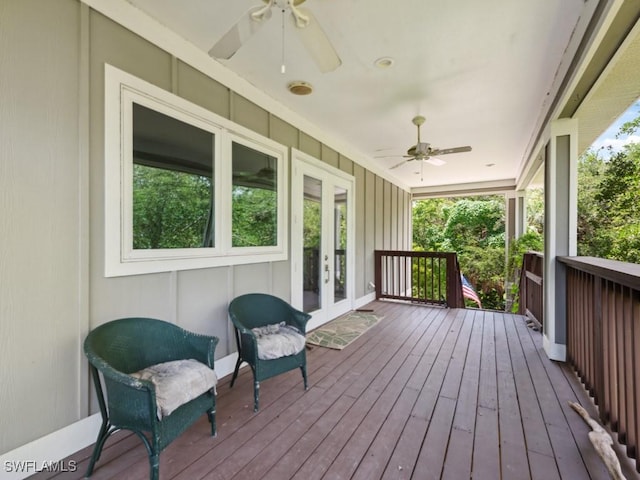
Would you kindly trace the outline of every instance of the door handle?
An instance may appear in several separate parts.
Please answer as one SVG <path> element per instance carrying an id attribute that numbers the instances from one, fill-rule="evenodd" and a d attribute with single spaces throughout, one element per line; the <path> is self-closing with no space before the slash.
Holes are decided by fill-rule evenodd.
<path id="1" fill-rule="evenodd" d="M 325 263 L 324 269 L 325 271 L 325 281 L 324 279 L 325 284 L 328 283 L 329 283 L 330 278 L 329 265 Z"/>

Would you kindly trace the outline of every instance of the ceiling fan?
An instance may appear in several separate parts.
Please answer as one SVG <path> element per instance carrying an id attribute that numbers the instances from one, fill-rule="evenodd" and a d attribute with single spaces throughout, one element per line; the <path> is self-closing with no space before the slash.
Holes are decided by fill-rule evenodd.
<path id="1" fill-rule="evenodd" d="M 304 46 L 322 73 L 333 71 L 342 63 L 336 51 L 318 22 L 308 10 L 298 7 L 307 0 L 262 0 L 266 5 L 251 7 L 209 51 L 210 56 L 221 59 L 230 59 L 251 36 L 259 30 L 262 25 L 271 18 L 273 6 L 281 9 L 284 23 L 285 11 L 289 10 L 291 20 Z"/>
<path id="2" fill-rule="evenodd" d="M 472 150 L 470 146 L 466 146 L 442 149 L 438 148 L 434 148 L 428 143 L 421 142 L 420 135 L 420 127 L 425 121 L 425 117 L 421 116 L 417 116 L 412 119 L 412 123 L 417 126 L 417 143 L 408 149 L 407 154 L 408 155 L 402 156 L 407 159 L 391 167 L 392 170 L 414 160 L 422 160 L 433 165 L 438 166 L 445 164 L 446 162 L 438 158 L 432 158 L 432 157 L 455 153 L 468 152 Z"/>

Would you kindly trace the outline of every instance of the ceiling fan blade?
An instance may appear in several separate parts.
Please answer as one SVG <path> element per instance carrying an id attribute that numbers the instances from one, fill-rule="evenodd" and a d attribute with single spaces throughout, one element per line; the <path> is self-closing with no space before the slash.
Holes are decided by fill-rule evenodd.
<path id="1" fill-rule="evenodd" d="M 394 169 L 399 167 L 412 160 L 403 160 L 403 161 L 391 167 L 390 168 L 390 169 Z"/>
<path id="2" fill-rule="evenodd" d="M 374 158 L 401 158 L 414 159 L 415 157 L 415 155 L 401 155 L 397 154 L 399 155 L 382 155 L 372 157 Z"/>
<path id="3" fill-rule="evenodd" d="M 456 153 L 468 152 L 472 150 L 473 149 L 469 146 L 465 146 L 461 147 L 457 147 L 444 149 L 435 149 L 430 152 L 431 155 L 440 155 Z"/>
<path id="4" fill-rule="evenodd" d="M 316 18 L 307 10 L 296 6 L 296 13 L 301 16 L 294 14 L 291 17 L 294 24 L 303 44 L 322 73 L 331 72 L 340 66 L 342 62 L 335 49 L 331 43 Z M 300 21 L 301 17 L 304 20 L 308 19 L 308 22 Z"/>
<path id="5" fill-rule="evenodd" d="M 446 162 L 440 159 L 431 157 L 426 159 L 425 158 L 425 162 L 435 166 L 441 166 L 445 164 L 446 164 Z"/>
<path id="6" fill-rule="evenodd" d="M 211 57 L 222 59 L 230 59 L 237 51 L 252 35 L 258 31 L 261 27 L 271 16 L 271 8 L 267 9 L 263 6 L 258 6 L 248 10 L 238 21 L 208 52 Z"/>

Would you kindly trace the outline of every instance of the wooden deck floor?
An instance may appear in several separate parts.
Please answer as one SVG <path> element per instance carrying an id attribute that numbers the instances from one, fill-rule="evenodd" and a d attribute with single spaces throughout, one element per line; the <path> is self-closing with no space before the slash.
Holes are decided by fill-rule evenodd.
<path id="1" fill-rule="evenodd" d="M 568 400 L 578 401 L 595 414 L 580 385 L 568 368 L 548 360 L 541 348 L 541 335 L 525 327 L 523 317 L 479 310 L 451 310 L 376 301 L 369 306 L 385 318 L 342 352 L 316 347 L 308 351 L 310 389 L 304 392 L 299 370 L 262 382 L 260 413 L 253 414 L 251 378 L 247 368 L 231 390 L 225 377 L 218 388 L 218 436 L 211 439 L 205 416 L 161 454 L 160 478 L 185 480 L 204 479 L 400 479 L 605 479 L 609 476 L 587 438 L 588 427 L 567 405 Z M 147 479 L 150 472 L 145 451 L 138 437 L 120 432 L 107 443 L 92 479 Z M 78 463 L 78 472 L 55 476 L 40 474 L 34 478 L 82 479 L 91 449 L 87 448 L 70 457 Z M 639 478 L 627 465 L 625 471 L 629 478 Z"/>

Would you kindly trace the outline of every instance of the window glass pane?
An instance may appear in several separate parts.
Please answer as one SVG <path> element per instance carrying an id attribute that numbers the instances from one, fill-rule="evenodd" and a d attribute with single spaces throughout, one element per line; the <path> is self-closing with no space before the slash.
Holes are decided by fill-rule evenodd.
<path id="1" fill-rule="evenodd" d="M 214 134 L 145 107 L 133 103 L 133 249 L 155 249 L 213 247 L 214 219 L 213 186 Z"/>
<path id="2" fill-rule="evenodd" d="M 277 241 L 278 197 L 277 172 L 277 158 L 235 142 L 232 142 L 232 172 L 233 177 L 232 192 L 232 247 L 250 247 L 277 246 Z"/>

